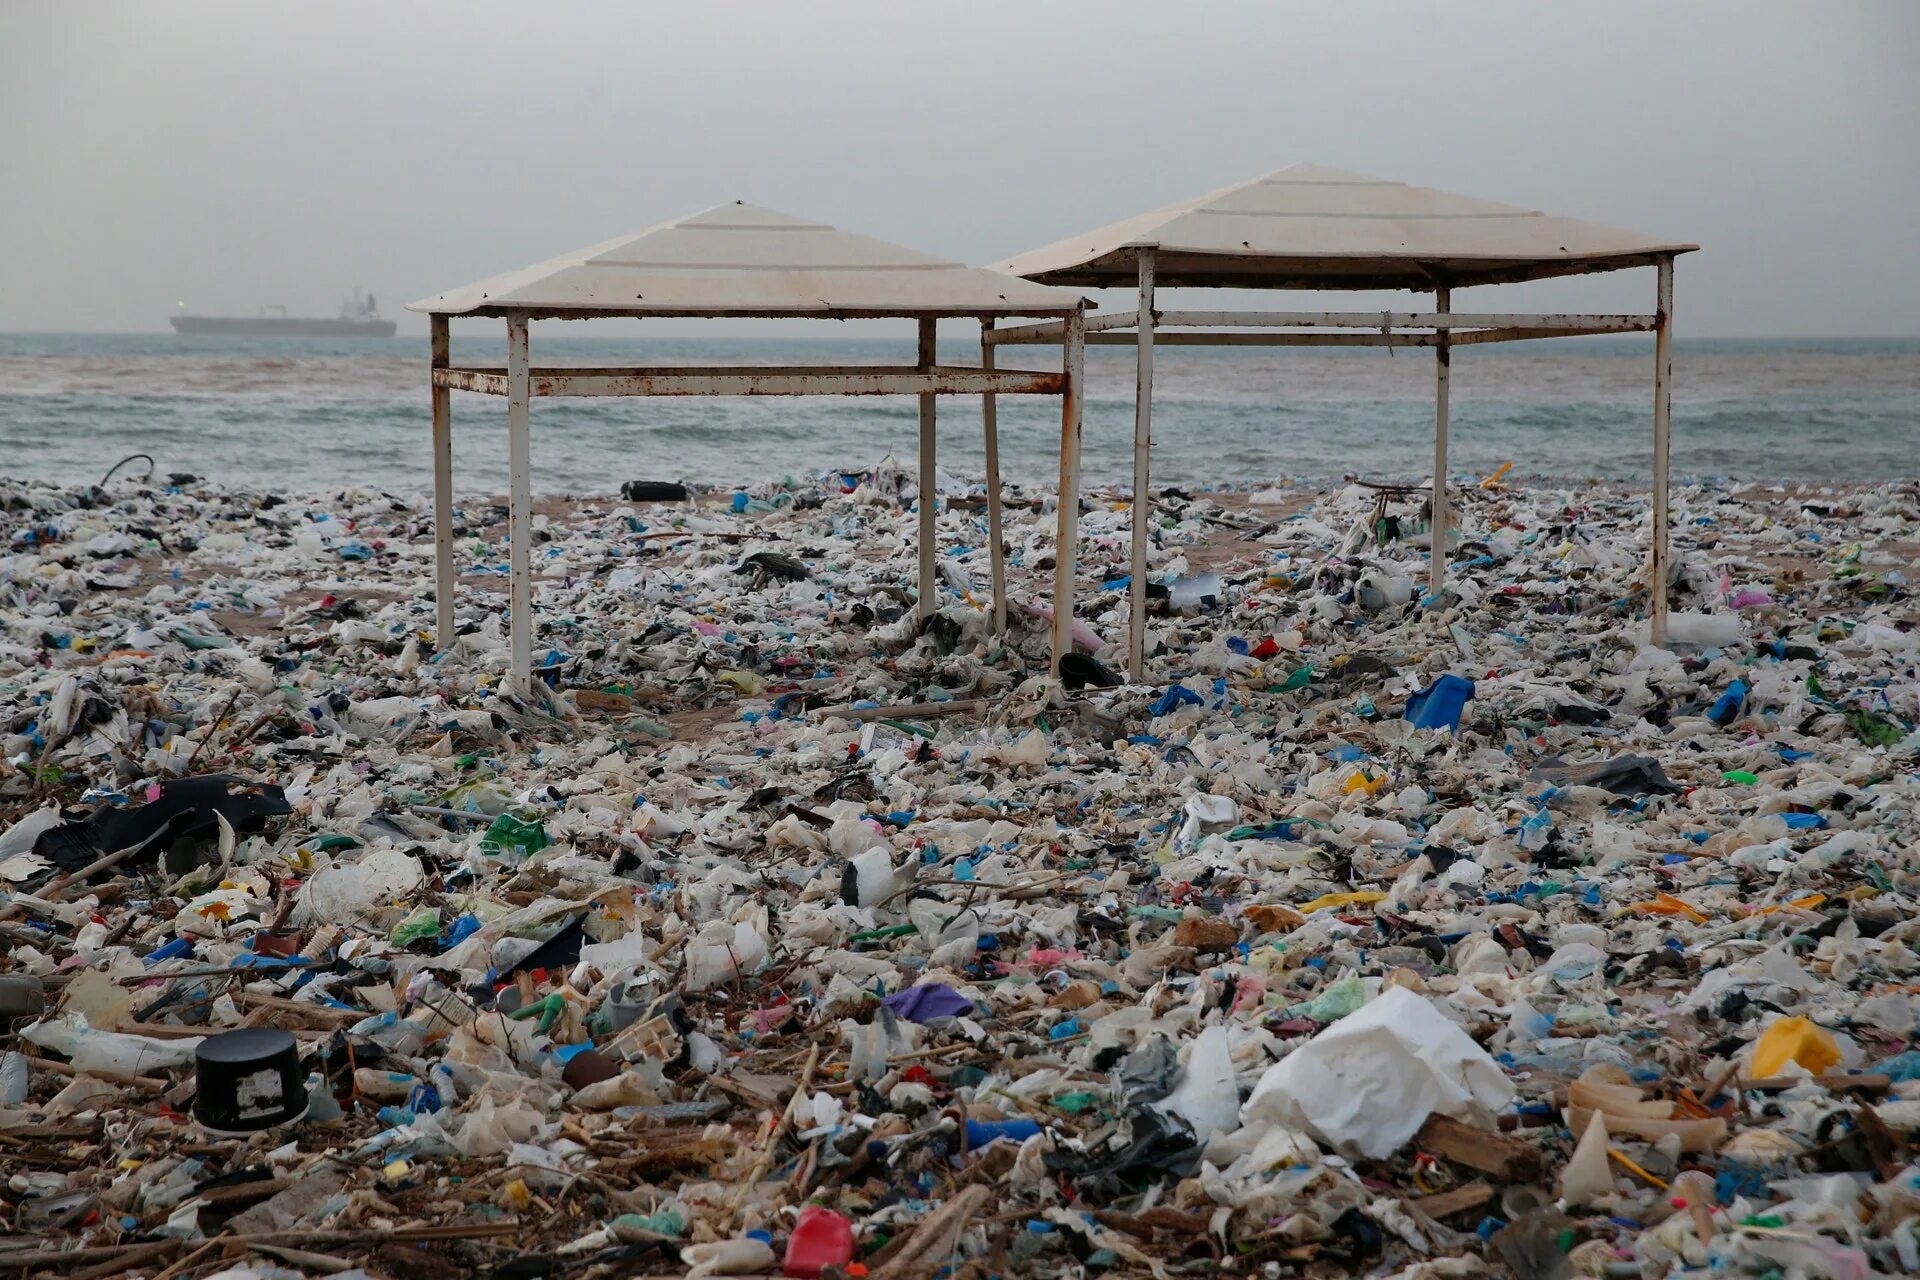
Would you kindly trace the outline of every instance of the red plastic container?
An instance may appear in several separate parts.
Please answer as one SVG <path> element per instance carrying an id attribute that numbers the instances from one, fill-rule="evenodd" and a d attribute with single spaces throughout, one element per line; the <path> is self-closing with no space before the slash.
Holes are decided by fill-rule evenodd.
<path id="1" fill-rule="evenodd" d="M 783 1275 L 801 1280 L 816 1280 L 827 1266 L 844 1267 L 852 1258 L 854 1247 L 854 1230 L 848 1219 L 834 1211 L 818 1205 L 809 1205 L 802 1212 L 788 1241 L 782 1268 Z"/>

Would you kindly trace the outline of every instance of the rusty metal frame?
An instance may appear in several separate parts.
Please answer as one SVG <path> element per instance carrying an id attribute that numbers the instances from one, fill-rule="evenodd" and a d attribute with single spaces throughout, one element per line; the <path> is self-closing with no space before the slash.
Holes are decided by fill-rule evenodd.
<path id="1" fill-rule="evenodd" d="M 1056 548 L 1053 635 L 1054 670 L 1070 645 L 1074 605 L 1074 547 L 1078 490 L 1084 336 L 1082 309 L 1068 313 L 1058 336 L 1046 343 L 1063 347 L 1060 372 L 993 368 L 994 316 L 971 311 L 890 317 L 917 320 L 917 361 L 910 366 L 531 367 L 528 322 L 542 313 L 488 309 L 484 314 L 505 318 L 508 338 L 506 366 L 452 366 L 447 314 L 430 314 L 435 538 L 436 646 L 445 651 L 454 641 L 457 578 L 453 559 L 451 392 L 458 391 L 506 397 L 508 404 L 510 579 L 508 687 L 525 697 L 532 691 L 532 642 L 530 406 L 533 399 L 563 396 L 679 397 L 706 396 L 915 395 L 919 403 L 919 614 L 923 620 L 937 608 L 937 545 L 934 498 L 937 397 L 982 395 L 987 446 L 994 631 L 1004 631 L 1007 611 L 1004 557 L 1001 544 L 996 397 L 1010 394 L 1059 396 L 1063 404 L 1061 546 Z M 935 351 L 936 323 L 940 318 L 978 318 L 982 326 L 982 364 L 978 367 L 938 364 Z"/>
<path id="2" fill-rule="evenodd" d="M 1650 635 L 1656 644 L 1665 641 L 1668 558 L 1672 277 L 1675 254 L 1665 253 L 1650 260 L 1659 274 L 1654 313 L 1465 313 L 1450 310 L 1450 287 L 1437 283 L 1434 311 L 1161 311 L 1155 308 L 1156 248 L 1136 247 L 1139 297 L 1136 309 L 982 331 L 983 357 L 996 346 L 1062 343 L 1078 328 L 1080 345 L 1132 345 L 1136 347 L 1136 399 L 1127 664 L 1135 681 L 1145 680 L 1145 594 L 1151 513 L 1150 476 L 1153 353 L 1157 346 L 1290 346 L 1432 348 L 1436 356 L 1430 588 L 1437 595 L 1446 581 L 1445 539 L 1452 518 L 1446 491 L 1451 355 L 1453 347 L 1551 338 L 1651 332 L 1655 334 L 1654 489 L 1650 562 Z M 1062 540 L 1068 536 L 1066 473 L 1067 446 L 1063 439 Z"/>

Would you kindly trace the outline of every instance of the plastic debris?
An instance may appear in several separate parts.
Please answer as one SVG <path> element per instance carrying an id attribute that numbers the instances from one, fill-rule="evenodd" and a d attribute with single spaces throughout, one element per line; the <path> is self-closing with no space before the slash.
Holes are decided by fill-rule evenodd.
<path id="1" fill-rule="evenodd" d="M 1127 669 L 1129 502 L 1087 494 L 1078 559 L 1088 575 L 1068 661 L 1049 671 L 1053 513 L 1042 490 L 1006 486 L 1007 630 L 992 631 L 983 490 L 943 472 L 933 616 L 920 619 L 915 481 L 892 462 L 723 492 L 635 483 L 624 497 L 544 502 L 536 519 L 536 687 L 506 688 L 505 511 L 481 501 L 458 508 L 453 551 L 465 583 L 453 636 L 434 635 L 432 522 L 422 502 L 355 488 L 302 496 L 124 479 L 94 491 L 0 481 L 0 1031 L 0 1150 L 20 1272 L 414 1274 L 428 1257 L 479 1275 L 1181 1275 L 1226 1268 L 1245 1275 L 1910 1274 L 1920 1267 L 1920 731 L 1911 565 L 1920 501 L 1909 488 L 1676 490 L 1670 626 L 1658 646 L 1643 626 L 1645 497 L 1524 477 L 1460 489 L 1445 589 L 1431 592 L 1422 512 L 1358 484 L 1165 493 L 1154 499 L 1145 678 Z M 205 1048 L 276 1035 L 208 1074 Z"/>

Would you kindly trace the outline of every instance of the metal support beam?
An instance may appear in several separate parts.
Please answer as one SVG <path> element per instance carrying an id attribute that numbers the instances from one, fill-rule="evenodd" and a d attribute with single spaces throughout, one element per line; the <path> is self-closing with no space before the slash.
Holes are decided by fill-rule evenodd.
<path id="1" fill-rule="evenodd" d="M 1062 350 L 1064 389 L 1062 399 L 1062 421 L 1054 583 L 1052 597 L 1053 616 L 1051 670 L 1057 677 L 1061 658 L 1071 651 L 1075 593 L 1075 568 L 1077 541 L 1085 334 L 1083 313 L 1075 312 L 1066 320 Z"/>
<path id="2" fill-rule="evenodd" d="M 1065 321 L 1051 321 L 994 330 L 990 340 L 995 345 L 1053 345 L 1063 342 L 1065 333 Z M 1090 333 L 1114 329 L 1132 329 L 1137 323 L 1137 313 L 1117 312 L 1084 317 L 1084 332 Z"/>
<path id="3" fill-rule="evenodd" d="M 982 395 L 982 401 L 990 554 L 992 605 L 992 634 L 1005 634 L 1007 608 L 1002 521 L 1002 502 L 997 432 L 997 397 L 991 392 Z M 989 318 L 981 321 L 981 364 L 983 369 L 993 370 L 996 355 L 991 339 L 995 322 Z"/>
<path id="4" fill-rule="evenodd" d="M 1669 551 L 1671 351 L 1674 259 L 1669 255 L 1658 260 L 1655 341 L 1653 501 L 1650 562 L 1650 639 L 1656 646 L 1666 643 L 1670 566 Z"/>
<path id="5" fill-rule="evenodd" d="M 1171 330 L 1162 325 L 1157 327 L 1154 341 L 1161 346 L 1275 346 L 1420 348 L 1436 346 L 1440 339 L 1437 334 L 1401 332 L 1314 332 L 1290 331 Z M 1125 346 L 1137 343 L 1137 331 L 1091 333 L 1085 340 L 1088 346 Z"/>
<path id="6" fill-rule="evenodd" d="M 1150 248 L 1138 252 L 1138 324 L 1136 350 L 1136 416 L 1133 450 L 1133 500 L 1131 514 L 1131 577 L 1129 587 L 1128 669 L 1134 682 L 1145 680 L 1144 654 L 1148 543 L 1151 519 L 1150 474 L 1151 429 L 1155 317 L 1154 254 Z"/>
<path id="7" fill-rule="evenodd" d="M 533 626 L 531 591 L 530 407 L 528 319 L 523 315 L 510 315 L 507 320 L 508 390 L 507 422 L 508 436 L 510 531 L 510 652 L 508 688 L 524 697 L 531 694 L 531 653 Z"/>
<path id="8" fill-rule="evenodd" d="M 435 554 L 435 649 L 446 650 L 454 643 L 456 578 L 453 561 L 451 390 L 439 384 L 430 372 L 433 469 L 433 502 Z M 435 372 L 447 368 L 450 362 L 449 317 L 437 314 L 430 316 L 430 369 Z"/>
<path id="9" fill-rule="evenodd" d="M 1060 375 L 1041 371 L 997 370 L 938 365 L 930 367 L 833 366 L 789 367 L 545 368 L 530 371 L 530 394 L 535 397 L 574 396 L 745 396 L 866 395 L 1059 394 Z M 457 390 L 496 395 L 507 395 L 506 372 L 501 368 L 463 367 L 435 371 L 435 384 Z"/>
<path id="10" fill-rule="evenodd" d="M 1443 334 L 1452 333 L 1454 345 L 1477 342 L 1651 331 L 1656 317 L 1625 314 L 1519 313 L 1213 312 L 1162 312 L 1156 319 L 1160 345 L 1272 346 L 1436 346 Z M 1088 345 L 1125 345 L 1136 342 L 1137 312 L 1094 316 L 1088 324 Z M 1048 323 L 996 331 L 995 345 L 1050 344 L 1059 341 L 1060 325 Z M 1235 332 L 1262 329 L 1344 329 L 1356 332 Z"/>
<path id="11" fill-rule="evenodd" d="M 1433 329 L 1523 327 L 1542 329 L 1575 329 L 1620 332 L 1645 331 L 1654 327 L 1656 316 L 1618 313 L 1452 313 L 1444 306 L 1432 313 L 1364 312 L 1165 312 L 1158 319 L 1163 327 L 1284 327 L 1380 329 Z"/>
<path id="12" fill-rule="evenodd" d="M 919 395 L 919 576 L 918 615 L 923 625 L 938 609 L 936 455 L 936 394 L 928 390 Z M 918 370 L 930 370 L 935 366 L 937 321 L 930 317 L 918 321 Z"/>
<path id="13" fill-rule="evenodd" d="M 1430 590 L 1437 596 L 1445 584 L 1447 569 L 1446 535 L 1449 524 L 1449 502 L 1447 490 L 1450 371 L 1450 342 L 1444 335 L 1435 349 L 1436 367 L 1434 439 L 1434 465 L 1431 494 L 1431 513 Z M 1436 289 L 1436 303 L 1439 313 L 1449 312 L 1450 288 L 1443 286 Z"/>

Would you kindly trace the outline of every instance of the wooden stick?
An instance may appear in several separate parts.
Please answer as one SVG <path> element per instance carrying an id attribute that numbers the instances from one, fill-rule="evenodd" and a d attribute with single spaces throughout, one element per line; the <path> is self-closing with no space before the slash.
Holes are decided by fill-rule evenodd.
<path id="1" fill-rule="evenodd" d="M 810 1046 L 807 1059 L 794 1091 L 780 1117 L 763 1143 L 761 1152 L 747 1177 L 743 1179 L 731 1206 L 731 1211 L 736 1214 L 753 1188 L 765 1175 L 801 1101 L 806 1095 L 820 1056 L 819 1043 L 815 1042 Z"/>
<path id="2" fill-rule="evenodd" d="M 22 1054 L 23 1058 L 31 1066 L 69 1077 L 91 1076 L 106 1082 L 148 1093 L 160 1093 L 169 1087 L 167 1082 L 105 1069 L 81 1069 L 72 1065 L 32 1055 Z"/>
<path id="3" fill-rule="evenodd" d="M 190 1269 L 200 1261 L 205 1255 L 235 1238 L 229 1235 L 223 1234 L 210 1239 L 185 1257 L 177 1261 L 154 1277 L 154 1280 L 168 1280 Z"/>
<path id="4" fill-rule="evenodd" d="M 966 1188 L 924 1218 L 895 1254 L 884 1262 L 875 1273 L 877 1280 L 894 1280 L 937 1268 L 953 1248 L 958 1238 L 992 1194 L 987 1185 L 975 1184 Z"/>
<path id="5" fill-rule="evenodd" d="M 170 1239 L 134 1245 L 120 1252 L 117 1256 L 70 1275 L 69 1280 L 93 1280 L 134 1270 L 170 1257 L 184 1247 L 184 1241 Z"/>
<path id="6" fill-rule="evenodd" d="M 80 1263 L 104 1263 L 110 1270 L 100 1270 L 99 1266 L 71 1274 L 71 1280 L 81 1280 L 81 1276 L 108 1276 L 142 1263 L 149 1263 L 177 1250 L 184 1243 L 179 1240 L 157 1240 L 148 1244 L 89 1245 L 80 1249 L 39 1249 L 33 1253 L 22 1251 L 0 1251 L 0 1269 L 25 1273 L 44 1267 L 74 1267 Z M 45 1239 L 40 1236 L 32 1236 L 35 1244 Z"/>
<path id="7" fill-rule="evenodd" d="M 351 1261 L 328 1254 L 317 1253 L 285 1246 L 264 1243 L 250 1242 L 249 1246 L 253 1251 L 265 1254 L 304 1270 L 330 1274 L 351 1269 L 354 1265 Z"/>
<path id="8" fill-rule="evenodd" d="M 83 881 L 100 872 L 119 865 L 136 854 L 144 846 L 132 846 L 101 858 L 75 872 L 60 876 L 49 882 L 34 896 L 49 901 L 59 901 L 64 895 L 64 890 L 70 885 Z M 27 909 L 23 904 L 16 903 L 0 912 L 0 921 L 10 919 Z"/>
<path id="9" fill-rule="evenodd" d="M 231 710 L 239 695 L 241 689 L 237 686 L 230 694 L 220 712 L 210 721 L 207 735 L 195 747 L 182 769 L 182 775 L 190 774 L 201 753 L 219 733 L 221 723 Z"/>
<path id="10" fill-rule="evenodd" d="M 860 721 L 899 718 L 933 718 L 962 714 L 975 714 L 991 705 L 988 699 L 963 699 L 945 702 L 929 702 L 907 703 L 863 708 L 850 705 L 818 708 L 813 714 L 816 718 L 839 718 Z"/>

